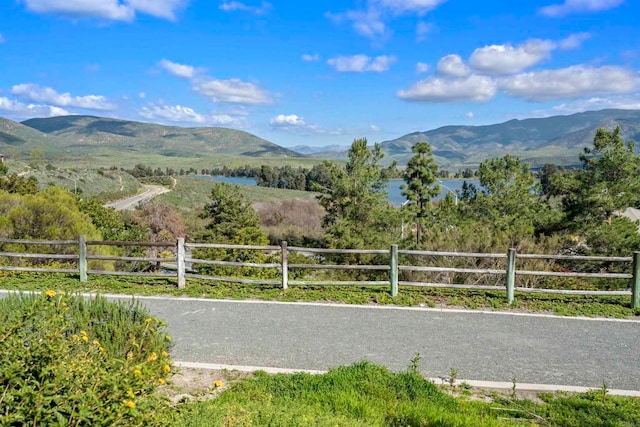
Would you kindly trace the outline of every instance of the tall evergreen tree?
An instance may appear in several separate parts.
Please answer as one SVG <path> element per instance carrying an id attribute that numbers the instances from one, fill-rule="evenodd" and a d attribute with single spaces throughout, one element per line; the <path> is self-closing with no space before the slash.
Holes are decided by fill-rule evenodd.
<path id="1" fill-rule="evenodd" d="M 431 210 L 432 204 L 431 200 L 440 193 L 440 187 L 437 183 L 438 167 L 433 158 L 431 147 L 427 142 L 418 142 L 411 148 L 414 155 L 409 161 L 403 175 L 404 180 L 406 183 L 401 186 L 402 192 L 401 194 L 407 198 L 408 203 L 408 209 L 414 213 L 417 234 L 416 239 L 418 244 L 422 241 L 422 227 L 425 219 Z"/>
<path id="2" fill-rule="evenodd" d="M 331 177 L 326 186 L 320 188 L 319 202 L 326 212 L 322 222 L 327 234 L 329 246 L 341 248 L 363 248 L 367 247 L 380 248 L 389 243 L 394 231 L 393 221 L 396 216 L 395 211 L 388 202 L 386 188 L 391 173 L 396 164 L 386 168 L 379 165 L 383 155 L 380 145 L 376 144 L 370 149 L 365 138 L 354 141 L 349 151 L 349 160 L 344 167 L 330 162 L 325 163 L 327 170 Z"/>

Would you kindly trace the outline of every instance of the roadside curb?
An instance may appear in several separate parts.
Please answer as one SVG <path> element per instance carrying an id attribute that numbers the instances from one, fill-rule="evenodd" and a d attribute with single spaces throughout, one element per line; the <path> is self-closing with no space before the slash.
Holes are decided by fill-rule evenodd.
<path id="1" fill-rule="evenodd" d="M 316 375 L 324 374 L 328 372 L 324 370 L 294 369 L 286 368 L 233 365 L 195 362 L 173 361 L 173 365 L 178 367 L 211 370 L 222 370 L 246 372 L 264 371 L 270 374 L 281 374 L 304 373 Z M 559 392 L 582 393 L 594 390 L 601 390 L 600 388 L 562 385 L 516 383 L 516 391 L 545 392 Z M 457 379 L 453 385 L 459 386 L 465 384 L 474 387 L 492 389 L 509 390 L 513 390 L 513 383 L 509 382 L 501 382 Z M 619 396 L 640 397 L 640 391 L 633 390 L 607 389 L 607 394 Z M 425 378 L 437 385 L 450 383 L 445 378 Z"/>

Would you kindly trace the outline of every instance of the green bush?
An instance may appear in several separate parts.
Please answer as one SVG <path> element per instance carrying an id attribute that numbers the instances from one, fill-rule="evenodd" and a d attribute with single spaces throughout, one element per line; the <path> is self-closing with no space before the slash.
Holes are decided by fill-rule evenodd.
<path id="1" fill-rule="evenodd" d="M 101 297 L 87 299 L 50 290 L 42 294 L 12 294 L 0 300 L 0 354 L 2 358 L 0 369 L 0 425 L 16 426 L 21 425 L 162 425 L 164 402 L 152 392 L 158 384 L 163 384 L 171 369 L 167 351 L 170 340 L 159 320 L 149 316 L 146 310 L 137 303 L 112 303 Z"/>

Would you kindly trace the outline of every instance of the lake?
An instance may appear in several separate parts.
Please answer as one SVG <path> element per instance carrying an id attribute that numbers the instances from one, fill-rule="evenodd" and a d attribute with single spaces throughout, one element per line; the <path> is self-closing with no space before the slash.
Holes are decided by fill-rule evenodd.
<path id="1" fill-rule="evenodd" d="M 406 199 L 401 193 L 400 185 L 404 183 L 404 181 L 400 179 L 394 179 L 389 181 L 387 190 L 388 194 L 388 198 L 390 202 L 397 206 L 401 205 Z M 256 182 L 253 178 L 239 177 L 209 176 L 199 176 L 199 178 L 210 179 L 218 182 L 222 182 L 239 185 L 256 186 Z M 451 180 L 447 179 L 440 182 L 441 189 L 441 193 L 435 197 L 436 200 L 444 198 L 447 192 L 453 192 L 455 195 L 455 191 L 460 190 L 465 180 Z M 477 187 L 479 187 L 479 181 L 473 179 L 471 180 L 467 180 L 468 183 L 472 183 Z"/>

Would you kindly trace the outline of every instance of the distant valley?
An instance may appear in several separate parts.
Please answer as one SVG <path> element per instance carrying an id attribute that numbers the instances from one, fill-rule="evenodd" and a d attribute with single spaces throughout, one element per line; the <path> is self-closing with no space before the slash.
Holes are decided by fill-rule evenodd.
<path id="1" fill-rule="evenodd" d="M 9 157 L 25 157 L 36 150 L 47 158 L 97 158 L 104 164 L 129 163 L 146 159 L 162 163 L 176 163 L 205 164 L 213 159 L 220 161 L 231 158 L 237 163 L 308 164 L 324 159 L 345 160 L 349 141 L 342 145 L 319 147 L 300 146 L 285 148 L 244 131 L 215 127 L 196 127 L 188 128 L 89 116 L 63 116 L 28 120 L 20 123 L 0 118 L 0 151 Z M 394 160 L 403 166 L 412 155 L 411 148 L 416 142 L 427 140 L 432 146 L 435 158 L 442 168 L 476 167 L 482 160 L 511 153 L 536 166 L 546 163 L 567 164 L 576 163 L 583 148 L 591 145 L 596 129 L 603 127 L 610 129 L 619 124 L 624 140 L 640 140 L 640 111 L 610 109 L 563 116 L 508 121 L 503 123 L 483 126 L 447 126 L 432 130 L 411 133 L 395 139 L 381 142 L 387 164 Z"/>

